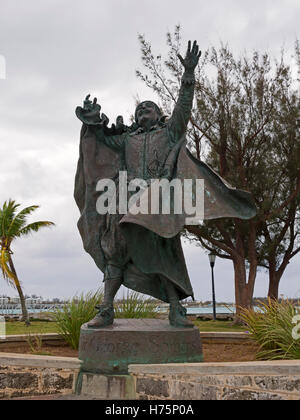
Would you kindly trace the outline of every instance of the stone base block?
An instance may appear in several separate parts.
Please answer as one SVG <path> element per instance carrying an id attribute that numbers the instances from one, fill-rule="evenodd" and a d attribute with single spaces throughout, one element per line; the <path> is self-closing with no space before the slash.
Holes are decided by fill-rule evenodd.
<path id="1" fill-rule="evenodd" d="M 128 364 L 190 363 L 203 361 L 202 349 L 199 330 L 195 327 L 191 328 L 178 328 L 170 326 L 167 320 L 153 319 L 117 319 L 112 326 L 99 329 L 89 329 L 85 323 L 81 328 L 79 351 L 79 358 L 82 362 L 81 368 L 81 372 L 85 372 L 112 375 L 123 375 L 128 373 Z"/>
<path id="2" fill-rule="evenodd" d="M 87 396 L 90 398 L 109 400 L 130 400 L 135 399 L 135 395 L 134 378 L 129 375 L 104 375 L 81 372 L 78 377 L 76 391 L 76 393 L 82 397 Z"/>

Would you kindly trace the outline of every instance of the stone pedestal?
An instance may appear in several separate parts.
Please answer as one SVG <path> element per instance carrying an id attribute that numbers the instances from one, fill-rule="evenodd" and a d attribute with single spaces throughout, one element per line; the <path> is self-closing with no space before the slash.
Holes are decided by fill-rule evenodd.
<path id="1" fill-rule="evenodd" d="M 191 328 L 178 328 L 170 326 L 168 321 L 156 319 L 116 319 L 112 326 L 99 329 L 89 329 L 85 323 L 81 328 L 79 351 L 79 358 L 82 362 L 81 368 L 81 372 L 105 375 L 124 375 L 128 374 L 128 365 L 133 364 L 190 363 L 203 361 L 202 349 L 199 330 L 195 327 Z"/>

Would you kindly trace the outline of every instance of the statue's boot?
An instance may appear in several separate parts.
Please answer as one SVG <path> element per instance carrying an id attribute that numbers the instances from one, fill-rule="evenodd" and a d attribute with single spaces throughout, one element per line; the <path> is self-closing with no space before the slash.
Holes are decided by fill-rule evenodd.
<path id="1" fill-rule="evenodd" d="M 88 328 L 99 328 L 107 326 L 112 325 L 114 320 L 114 309 L 112 304 L 110 305 L 106 305 L 102 304 L 96 306 L 96 309 L 98 309 L 98 313 L 96 315 L 88 324 Z"/>
<path id="2" fill-rule="evenodd" d="M 194 325 L 186 316 L 186 310 L 178 301 L 176 302 L 171 302 L 170 304 L 169 317 L 170 326 L 171 325 L 175 327 L 186 327 L 190 328 L 194 327 Z"/>
<path id="3" fill-rule="evenodd" d="M 104 299 L 102 304 L 95 307 L 98 309 L 98 313 L 88 324 L 88 328 L 99 328 L 107 326 L 112 325 L 114 320 L 114 309 L 113 304 L 114 298 L 120 287 L 123 281 L 122 269 L 116 266 L 108 265 L 106 270 L 104 282 Z"/>
<path id="4" fill-rule="evenodd" d="M 177 327 L 188 327 L 192 328 L 194 325 L 186 316 L 187 311 L 180 303 L 178 293 L 175 287 L 171 282 L 166 280 L 165 285 L 169 300 L 170 304 L 169 315 L 169 319 L 170 325 Z"/>

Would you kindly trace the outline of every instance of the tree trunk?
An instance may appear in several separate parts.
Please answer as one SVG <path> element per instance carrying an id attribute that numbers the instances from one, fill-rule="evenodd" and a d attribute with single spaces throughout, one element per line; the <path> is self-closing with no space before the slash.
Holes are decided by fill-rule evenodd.
<path id="1" fill-rule="evenodd" d="M 248 245 L 244 244 L 242 233 L 243 229 L 242 221 L 238 219 L 235 219 L 236 245 L 236 252 L 233 259 L 235 282 L 235 301 L 236 307 L 235 324 L 243 324 L 240 315 L 244 309 L 248 309 L 252 307 L 252 303 L 257 266 L 257 261 L 255 249 L 255 240 L 256 236 L 255 231 L 255 226 L 250 223 L 249 226 L 249 232 Z M 249 262 L 250 266 L 248 280 L 247 278 L 246 261 L 245 254 L 246 256 L 245 246 L 249 247 L 248 248 Z"/>
<path id="2" fill-rule="evenodd" d="M 25 300 L 22 289 L 20 285 L 19 285 L 15 287 L 17 287 L 17 289 L 20 299 L 22 311 L 22 322 L 23 320 L 28 327 L 30 324 L 30 322 L 28 312 L 26 306 Z"/>
<path id="3" fill-rule="evenodd" d="M 11 270 L 15 277 L 15 285 L 19 295 L 21 305 L 22 313 L 22 322 L 23 320 L 28 327 L 30 324 L 30 322 L 28 312 L 26 307 L 25 298 L 23 293 L 22 288 L 19 281 L 11 256 L 9 256 L 9 265 Z"/>
<path id="4" fill-rule="evenodd" d="M 247 284 L 247 280 L 246 267 L 245 261 L 242 257 L 238 257 L 233 259 L 234 270 L 235 288 L 235 296 L 236 312 L 234 322 L 236 324 L 242 324 L 240 316 L 242 312 L 243 308 L 252 308 L 253 290 L 252 282 L 249 284 Z"/>
<path id="5" fill-rule="evenodd" d="M 279 287 L 280 277 L 276 271 L 270 270 L 269 271 L 269 285 L 268 296 L 269 298 L 274 300 L 278 300 L 279 294 Z"/>
<path id="6" fill-rule="evenodd" d="M 291 252 L 286 252 L 286 254 L 278 269 L 276 271 L 276 261 L 274 256 L 271 261 L 269 258 L 269 284 L 268 297 L 271 299 L 278 300 L 279 294 L 279 284 L 282 277 L 286 268 L 289 263 L 291 256 Z"/>

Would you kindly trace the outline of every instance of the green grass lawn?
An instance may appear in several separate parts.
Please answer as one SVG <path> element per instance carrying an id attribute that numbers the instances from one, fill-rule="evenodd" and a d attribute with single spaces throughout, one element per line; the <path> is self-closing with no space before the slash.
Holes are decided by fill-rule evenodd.
<path id="1" fill-rule="evenodd" d="M 30 326 L 29 327 L 25 326 L 24 322 L 16 321 L 11 321 L 7 322 L 6 323 L 6 335 L 11 335 L 34 334 L 58 333 L 56 322 L 35 321 L 32 321 Z"/>
<path id="2" fill-rule="evenodd" d="M 6 322 L 6 334 L 9 335 L 32 334 L 36 334 L 57 333 L 58 329 L 55 322 L 32 321 L 30 326 L 26 327 L 23 322 L 16 321 Z M 203 332 L 244 332 L 246 329 L 246 327 L 233 325 L 232 321 L 194 321 L 194 324 Z"/>
<path id="3" fill-rule="evenodd" d="M 244 326 L 234 325 L 232 321 L 222 321 L 218 320 L 214 321 L 213 320 L 209 321 L 204 321 L 196 320 L 198 321 L 193 321 L 196 326 L 203 332 L 245 332 L 248 328 Z"/>

